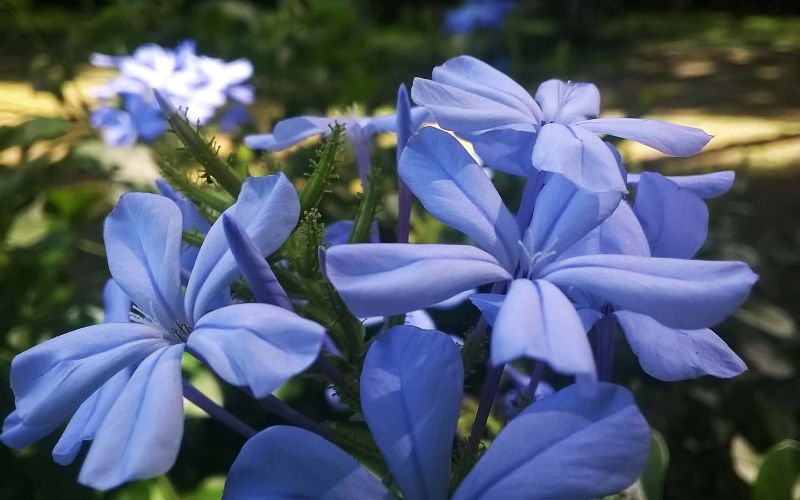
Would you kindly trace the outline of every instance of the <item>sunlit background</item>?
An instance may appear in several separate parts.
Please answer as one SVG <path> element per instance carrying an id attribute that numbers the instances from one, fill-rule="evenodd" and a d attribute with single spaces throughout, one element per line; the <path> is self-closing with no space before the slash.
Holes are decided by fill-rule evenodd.
<path id="1" fill-rule="evenodd" d="M 737 380 L 702 380 L 667 384 L 645 376 L 624 342 L 619 342 L 615 381 L 631 386 L 650 424 L 665 436 L 670 456 L 664 498 L 748 498 L 761 454 L 780 441 L 799 437 L 800 391 L 797 375 L 800 286 L 800 4 L 792 1 L 509 0 L 505 18 L 483 25 L 453 27 L 447 20 L 460 1 L 287 0 L 283 1 L 68 1 L 0 0 L 0 361 L 0 411 L 8 414 L 14 402 L 6 380 L 11 357 L 41 340 L 96 321 L 101 313 L 100 292 L 107 273 L 102 242 L 102 220 L 122 192 L 132 189 L 150 190 L 159 173 L 149 147 L 111 148 L 87 125 L 93 87 L 109 80 L 116 72 L 90 66 L 90 53 L 127 54 L 149 41 L 170 47 L 185 39 L 196 40 L 199 53 L 230 60 L 246 57 L 254 64 L 256 96 L 250 123 L 226 134 L 210 128 L 222 150 L 251 161 L 254 171 L 298 167 L 312 154 L 305 150 L 291 157 L 254 155 L 240 144 L 243 134 L 269 131 L 275 120 L 303 113 L 320 114 L 355 108 L 365 112 L 392 111 L 397 85 L 423 75 L 453 55 L 468 53 L 495 65 L 532 90 L 547 78 L 594 82 L 602 91 L 602 115 L 651 117 L 703 128 L 715 137 L 703 153 L 687 159 L 667 158 L 643 145 L 620 143 L 629 170 L 654 170 L 675 174 L 734 169 L 738 178 L 731 194 L 710 202 L 712 227 L 703 257 L 746 260 L 762 276 L 750 300 L 736 316 L 717 330 L 751 368 Z M 76 485 L 77 466 L 59 467 L 48 457 L 53 438 L 19 454 L 0 448 L 0 498 L 217 498 L 226 472 L 241 443 L 238 437 L 193 411 L 186 422 L 187 434 L 176 467 L 168 476 L 101 495 Z M 323 418 L 331 412 L 315 383 L 302 381 L 282 389 L 281 398 Z M 262 427 L 273 421 L 236 394 L 228 392 L 198 370 L 195 382 Z M 476 313 L 468 307 L 436 317 L 442 329 L 460 333 Z M 441 238 L 446 229 L 422 215 L 415 220 L 415 240 Z M 392 138 L 379 138 L 375 145 L 387 166 L 394 156 Z M 519 192 L 514 179 L 498 174 L 495 181 L 512 198 Z M 352 206 L 331 207 L 327 215 L 347 212 Z"/>

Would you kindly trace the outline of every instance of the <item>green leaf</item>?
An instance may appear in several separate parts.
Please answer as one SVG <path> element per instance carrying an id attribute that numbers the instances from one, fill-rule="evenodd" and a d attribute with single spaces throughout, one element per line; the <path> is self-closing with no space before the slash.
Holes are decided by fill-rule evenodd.
<path id="1" fill-rule="evenodd" d="M 641 478 L 642 487 L 646 500 L 662 500 L 663 496 L 663 488 L 666 475 L 669 464 L 669 452 L 667 444 L 663 436 L 656 430 L 652 428 L 651 435 L 651 444 L 650 453 Z"/>
<path id="2" fill-rule="evenodd" d="M 756 500 L 791 500 L 794 487 L 800 474 L 800 442 L 792 440 L 784 440 L 773 446 L 765 453 L 763 462 L 758 472 L 752 491 L 751 499 Z"/>
<path id="3" fill-rule="evenodd" d="M 27 149 L 39 140 L 51 140 L 63 136 L 69 129 L 68 123 L 62 119 L 47 117 L 36 117 L 16 126 L 6 126 L 0 127 L 0 150 L 6 149 L 11 147 L 18 146 Z"/>

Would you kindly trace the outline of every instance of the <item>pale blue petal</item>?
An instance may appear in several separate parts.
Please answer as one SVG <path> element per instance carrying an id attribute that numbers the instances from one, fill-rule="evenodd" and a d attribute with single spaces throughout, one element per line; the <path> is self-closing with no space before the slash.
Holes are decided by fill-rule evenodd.
<path id="1" fill-rule="evenodd" d="M 542 273 L 544 278 L 565 289 L 575 288 L 604 300 L 619 309 L 625 309 L 648 315 L 667 326 L 684 329 L 707 328 L 720 322 L 735 311 L 744 301 L 758 277 L 745 263 L 730 261 L 706 261 L 612 255 L 594 255 L 567 259 L 550 264 Z"/>
<path id="2" fill-rule="evenodd" d="M 182 305 L 180 265 L 182 219 L 179 208 L 169 199 L 159 195 L 144 193 L 127 193 L 122 196 L 117 206 L 105 219 L 104 236 L 109 268 L 117 284 L 149 318 L 168 328 L 186 322 Z"/>
<path id="3" fill-rule="evenodd" d="M 365 358 L 360 384 L 363 413 L 368 426 L 397 483 L 405 498 L 437 499 L 446 498 L 451 453 L 462 397 L 463 369 L 459 349 L 447 335 L 437 331 L 423 330 L 410 326 L 397 326 L 384 333 L 373 342 Z"/>
<path id="4" fill-rule="evenodd" d="M 100 107 L 92 111 L 90 118 L 90 123 L 93 128 L 99 129 L 106 144 L 113 146 L 129 146 L 135 143 L 138 137 L 136 127 L 130 114 L 123 110 L 107 107 Z"/>
<path id="5" fill-rule="evenodd" d="M 130 322 L 130 316 L 132 303 L 130 299 L 121 289 L 113 279 L 108 279 L 105 285 L 103 292 L 104 316 L 103 321 L 106 323 L 126 323 Z"/>
<path id="6" fill-rule="evenodd" d="M 432 317 L 424 310 L 410 311 L 406 316 L 405 321 L 405 325 L 413 326 L 421 329 L 434 330 L 436 329 L 436 325 Z"/>
<path id="7" fill-rule="evenodd" d="M 16 356 L 11 363 L 10 382 L 15 395 L 17 411 L 27 425 L 36 426 L 62 422 L 74 412 L 86 399 L 115 374 L 128 365 L 137 363 L 154 351 L 167 344 L 162 335 L 163 331 L 152 326 L 137 324 L 108 323 L 84 328 L 61 335 L 36 346 Z"/>
<path id="8" fill-rule="evenodd" d="M 459 293 L 451 297 L 433 305 L 430 308 L 443 310 L 452 309 L 459 306 L 467 300 L 473 294 L 477 293 L 477 289 L 473 288 Z"/>
<path id="9" fill-rule="evenodd" d="M 542 123 L 553 123 L 570 124 L 577 121 L 598 117 L 600 109 L 600 93 L 596 86 L 590 83 L 576 82 L 566 82 L 552 78 L 540 84 L 535 95 L 535 100 L 541 107 L 543 114 Z"/>
<path id="10" fill-rule="evenodd" d="M 4 420 L 2 427 L 2 434 L 0 434 L 0 441 L 7 446 L 13 449 L 22 449 L 40 440 L 51 433 L 61 425 L 61 422 L 56 422 L 43 425 L 25 425 L 17 411 L 13 411 Z"/>
<path id="11" fill-rule="evenodd" d="M 297 224 L 300 208 L 297 192 L 291 182 L 281 173 L 269 176 L 248 178 L 244 183 L 237 201 L 222 214 L 232 218 L 243 227 L 263 256 L 270 255 L 280 247 Z M 202 245 L 186 289 L 185 309 L 187 317 L 194 322 L 211 308 L 219 294 L 225 290 L 240 272 L 235 259 L 229 248 L 221 218 L 210 229 Z"/>
<path id="12" fill-rule="evenodd" d="M 245 144 L 252 149 L 264 149 L 274 151 L 279 151 L 285 149 L 313 136 L 318 135 L 325 135 L 329 133 L 328 125 L 333 123 L 333 119 L 325 117 L 305 116 L 301 116 L 283 120 L 277 123 L 273 129 L 273 134 L 250 135 L 245 137 Z"/>
<path id="13" fill-rule="evenodd" d="M 690 127 L 649 119 L 625 118 L 602 118 L 576 123 L 577 126 L 593 132 L 632 140 L 643 144 L 669 155 L 676 156 L 691 156 L 701 151 L 713 137 L 698 128 Z"/>
<path id="14" fill-rule="evenodd" d="M 604 192 L 611 191 L 626 192 L 625 183 L 614 156 L 601 139 L 592 133 L 580 127 L 551 123 L 542 127 L 537 136 L 532 153 L 532 165 L 540 170 L 562 174 L 580 187 L 591 192 Z"/>
<path id="15" fill-rule="evenodd" d="M 570 500 L 596 498 L 619 492 L 635 481 L 643 469 L 648 455 L 650 442 L 650 428 L 636 406 L 630 393 L 622 387 L 601 383 L 594 395 L 588 396 L 580 392 L 574 384 L 531 405 L 504 428 L 456 491 L 453 500 L 494 499 L 519 500 L 533 498 Z"/>
<path id="16" fill-rule="evenodd" d="M 536 137 L 534 131 L 521 131 L 508 128 L 485 132 L 470 138 L 472 144 L 478 156 L 487 164 L 493 168 L 512 175 L 527 176 L 532 171 L 531 162 L 532 152 Z"/>
<path id="17" fill-rule="evenodd" d="M 557 372 L 564 374 L 581 374 L 591 378 L 596 377 L 595 365 L 590 344 L 581 320 L 571 302 L 553 284 L 540 280 L 532 281 L 525 279 L 518 279 L 513 281 L 494 323 L 491 339 L 491 361 L 496 366 L 524 357 L 544 361 Z"/>
<path id="18" fill-rule="evenodd" d="M 324 245 L 329 246 L 338 245 L 347 243 L 354 224 L 354 220 L 341 220 L 325 226 L 325 230 Z"/>
<path id="19" fill-rule="evenodd" d="M 633 208 L 650 245 L 652 256 L 657 257 L 682 258 L 688 259 L 693 257 L 705 242 L 708 232 L 709 213 L 705 202 L 693 192 L 682 188 L 659 173 L 643 173 L 639 182 Z"/>
<path id="20" fill-rule="evenodd" d="M 247 441 L 230 469 L 223 494 L 224 500 L 244 500 L 251 499 L 278 500 L 301 499 L 339 500 L 361 499 L 366 500 L 389 500 L 394 498 L 378 480 L 354 459 L 324 438 L 300 428 L 285 426 L 273 426 L 259 433 Z"/>
<path id="21" fill-rule="evenodd" d="M 190 200 L 180 193 L 174 190 L 169 184 L 159 178 L 155 183 L 161 194 L 171 199 L 179 207 L 182 217 L 182 230 L 185 232 L 199 232 L 203 234 L 207 233 L 210 227 L 209 223 L 194 204 Z M 181 252 L 181 268 L 191 272 L 199 251 L 198 247 L 184 243 Z"/>
<path id="22" fill-rule="evenodd" d="M 381 316 L 403 313 L 430 306 L 465 290 L 487 283 L 510 279 L 510 275 L 491 255 L 477 248 L 465 245 L 409 244 L 357 244 L 334 246 L 324 252 L 324 268 L 327 276 L 353 313 L 358 317 Z"/>
<path id="23" fill-rule="evenodd" d="M 666 177 L 682 188 L 689 190 L 704 199 L 710 199 L 718 197 L 728 192 L 733 185 L 735 178 L 735 172 L 731 170 L 696 175 L 670 176 Z M 628 174 L 627 183 L 635 186 L 640 182 L 641 174 Z"/>
<path id="24" fill-rule="evenodd" d="M 181 377 L 181 359 L 184 348 L 183 343 L 160 349 L 149 356 L 139 365 L 111 408 L 97 432 L 80 472 L 79 483 L 98 489 L 106 490 L 133 480 L 147 478 L 166 473 L 173 465 L 180 447 L 183 430 L 183 400 Z"/>
<path id="25" fill-rule="evenodd" d="M 655 378 L 664 381 L 675 381 L 691 379 L 707 375 L 722 378 L 734 377 L 744 372 L 747 368 L 743 361 L 727 346 L 725 342 L 709 329 L 687 330 L 672 329 L 664 326 L 650 317 L 628 311 L 616 311 L 614 314 L 618 320 L 633 351 L 637 356 L 644 371 Z"/>
<path id="26" fill-rule="evenodd" d="M 73 462 L 80 450 L 84 440 L 93 440 L 98 429 L 114 403 L 119 397 L 131 376 L 130 368 L 124 368 L 113 376 L 81 405 L 70 420 L 61 437 L 55 446 L 52 453 L 54 461 L 61 465 L 67 465 Z"/>
<path id="27" fill-rule="evenodd" d="M 315 361 L 319 354 L 325 330 L 318 324 L 280 307 L 264 304 L 248 303 L 227 306 L 204 315 L 197 323 L 187 342 L 187 349 L 196 354 L 222 378 L 233 385 L 249 388 L 257 399 L 266 397 L 291 377 L 303 371 Z"/>
<path id="28" fill-rule="evenodd" d="M 509 212 L 491 181 L 472 157 L 455 138 L 446 132 L 432 127 L 426 127 L 410 139 L 402 154 L 398 170 L 399 174 L 408 187 L 433 216 L 469 236 L 482 248 L 493 255 L 508 269 L 514 268 L 519 250 L 518 242 L 520 238 L 518 226 L 513 215 Z"/>
<path id="29" fill-rule="evenodd" d="M 469 297 L 469 299 L 480 311 L 489 325 L 493 326 L 494 324 L 500 309 L 506 296 L 502 294 L 484 293 L 477 293 Z"/>
<path id="30" fill-rule="evenodd" d="M 560 256 L 561 259 L 583 255 L 606 254 L 617 254 L 643 256 L 650 256 L 650 246 L 639 221 L 628 203 L 623 201 L 617 207 L 613 214 L 602 223 Z"/>

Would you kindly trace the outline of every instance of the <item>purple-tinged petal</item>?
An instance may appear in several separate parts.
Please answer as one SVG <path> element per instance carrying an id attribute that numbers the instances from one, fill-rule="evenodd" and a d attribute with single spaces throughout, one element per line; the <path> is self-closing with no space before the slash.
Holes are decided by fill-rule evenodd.
<path id="1" fill-rule="evenodd" d="M 692 379 L 706 375 L 722 378 L 734 377 L 744 372 L 747 368 L 743 361 L 727 346 L 725 342 L 709 329 L 687 330 L 672 329 L 664 326 L 650 317 L 628 311 L 616 311 L 614 314 L 618 320 L 633 351 L 637 356 L 644 371 L 655 378 L 664 381 L 675 381 Z"/>
<path id="2" fill-rule="evenodd" d="M 314 362 L 319 354 L 325 330 L 322 326 L 277 306 L 262 304 L 249 303 L 233 305 L 221 308 L 204 315 L 197 323 L 187 342 L 187 348 L 196 354 L 222 378 L 233 385 L 249 388 L 257 399 L 266 397 L 291 377 L 301 372 Z"/>
<path id="3" fill-rule="evenodd" d="M 304 140 L 317 135 L 325 135 L 329 133 L 328 125 L 334 123 L 334 119 L 325 117 L 303 116 L 283 120 L 277 123 L 273 129 L 273 133 L 269 134 L 251 135 L 245 137 L 245 144 L 252 149 L 264 149 L 272 151 L 279 151 L 290 147 Z"/>
<path id="4" fill-rule="evenodd" d="M 592 255 L 566 259 L 552 263 L 543 270 L 542 277 L 566 290 L 574 288 L 603 300 L 619 309 L 624 309 L 648 315 L 665 325 L 673 328 L 690 329 L 706 328 L 721 322 L 741 305 L 749 293 L 757 277 L 745 263 L 730 261 L 707 261 L 612 255 Z"/>
<path id="5" fill-rule="evenodd" d="M 614 156 L 603 142 L 595 135 L 580 127 L 551 123 L 542 127 L 537 136 L 532 153 L 532 165 L 540 170 L 562 174 L 580 187 L 591 192 L 604 192 L 611 191 L 626 192 L 625 183 Z"/>
<path id="6" fill-rule="evenodd" d="M 403 313 L 430 306 L 465 290 L 487 283 L 510 279 L 510 274 L 489 254 L 474 247 L 464 245 L 368 244 L 337 245 L 324 252 L 324 266 L 326 275 L 354 314 L 359 317 L 382 316 Z"/>
<path id="7" fill-rule="evenodd" d="M 432 79 L 436 82 L 458 88 L 497 102 L 511 108 L 523 110 L 530 118 L 532 123 L 537 123 L 541 120 L 542 112 L 539 106 L 525 89 L 509 77 L 500 71 L 480 60 L 470 56 L 463 55 L 450 59 L 440 66 L 435 67 L 432 74 Z"/>
<path id="8" fill-rule="evenodd" d="M 537 117 L 524 107 L 515 105 L 510 106 L 506 103 L 449 85 L 416 77 L 412 86 L 411 95 L 414 102 L 425 107 L 441 127 L 468 138 L 473 134 L 493 129 L 510 127 L 517 130 L 534 132 Z"/>
<path id="9" fill-rule="evenodd" d="M 73 462 L 75 458 L 80 451 L 83 441 L 94 439 L 97 431 L 114 403 L 119 397 L 131 376 L 130 368 L 124 368 L 113 376 L 81 405 L 70 420 L 61 437 L 55 446 L 52 453 L 54 461 L 61 465 L 67 465 Z"/>
<path id="10" fill-rule="evenodd" d="M 708 232 L 709 213 L 705 202 L 692 191 L 684 189 L 660 174 L 647 172 L 643 174 L 638 184 L 636 196 L 633 208 L 650 245 L 652 256 L 657 257 L 680 258 L 689 259 L 693 257 L 705 242 Z"/>
<path id="11" fill-rule="evenodd" d="M 553 499 L 597 498 L 619 492 L 635 481 L 644 468 L 650 445 L 650 428 L 636 406 L 630 393 L 622 387 L 601 383 L 593 395 L 587 397 L 574 384 L 531 405 L 505 427 L 456 491 L 453 500 L 494 499 L 502 498 L 513 499 L 534 497 Z"/>
<path id="12" fill-rule="evenodd" d="M 36 426 L 62 422 L 78 408 L 87 398 L 116 373 L 128 365 L 137 363 L 154 351 L 168 343 L 163 336 L 164 331 L 149 325 L 108 323 L 84 328 L 61 335 L 36 346 L 16 356 L 11 363 L 10 382 L 15 395 L 17 411 L 27 425 Z"/>
<path id="13" fill-rule="evenodd" d="M 623 201 L 617 207 L 613 214 L 602 223 L 560 256 L 561 259 L 583 255 L 606 254 L 617 254 L 641 256 L 646 257 L 650 256 L 650 246 L 639 221 L 628 203 Z"/>
<path id="14" fill-rule="evenodd" d="M 456 139 L 446 132 L 432 127 L 426 127 L 410 139 L 402 155 L 398 170 L 399 174 L 408 187 L 433 216 L 467 235 L 508 269 L 514 269 L 519 251 L 520 233 L 514 217 L 506 207 L 497 191 L 482 169 Z"/>
<path id="15" fill-rule="evenodd" d="M 184 348 L 183 343 L 160 349 L 149 356 L 139 365 L 109 411 L 97 432 L 80 472 L 79 483 L 98 489 L 107 490 L 133 480 L 147 478 L 166 473 L 174 464 L 182 439 L 184 419 L 181 374 L 181 359 Z"/>
<path id="16" fill-rule="evenodd" d="M 394 498 L 378 480 L 349 455 L 322 437 L 300 428 L 287 426 L 273 426 L 259 433 L 246 442 L 230 470 L 224 489 L 223 500 L 234 500 L 268 498 L 294 498 L 334 500 L 349 500 L 355 498 L 367 500 L 389 500 Z"/>
<path id="17" fill-rule="evenodd" d="M 562 175 L 552 175 L 538 195 L 530 224 L 525 234 L 524 240 L 527 251 L 532 255 L 539 254 L 537 262 L 540 266 L 555 259 L 576 242 L 585 236 L 613 213 L 621 201 L 621 192 L 590 193 L 579 188 L 572 182 Z"/>
<path id="18" fill-rule="evenodd" d="M 122 290 L 113 279 L 108 279 L 105 285 L 103 292 L 104 316 L 103 323 L 126 323 L 130 322 L 130 316 L 132 303 L 130 299 Z"/>
<path id="19" fill-rule="evenodd" d="M 493 327 L 500 309 L 506 296 L 502 294 L 484 293 L 477 293 L 469 297 L 469 300 L 479 309 L 487 323 Z"/>
<path id="20" fill-rule="evenodd" d="M 187 317 L 194 322 L 211 308 L 219 294 L 225 290 L 240 272 L 235 259 L 229 248 L 222 222 L 225 216 L 231 217 L 242 226 L 263 256 L 271 254 L 281 246 L 297 224 L 300 208 L 297 192 L 291 182 L 282 174 L 263 177 L 250 177 L 244 183 L 237 202 L 226 210 L 209 231 L 201 247 L 186 290 L 185 306 Z"/>
<path id="21" fill-rule="evenodd" d="M 447 335 L 437 331 L 422 330 L 411 326 L 397 326 L 375 339 L 366 356 L 360 382 L 363 414 L 371 433 L 405 498 L 433 499 L 446 497 L 451 452 L 462 398 L 463 368 L 458 347 Z"/>
<path id="22" fill-rule="evenodd" d="M 179 208 L 166 197 L 145 193 L 127 193 L 122 196 L 117 206 L 105 219 L 104 236 L 109 268 L 114 279 L 119 286 L 145 315 L 167 328 L 186 322 L 182 305 L 180 263 L 182 218 Z"/>
<path id="23" fill-rule="evenodd" d="M 138 137 L 136 127 L 130 114 L 123 110 L 107 107 L 100 107 L 92 111 L 90 118 L 90 122 L 92 127 L 100 130 L 105 143 L 112 146 L 129 146 L 135 143 Z"/>
<path id="24" fill-rule="evenodd" d="M 712 137 L 699 128 L 689 127 L 651 119 L 623 118 L 601 118 L 580 122 L 575 125 L 595 133 L 605 134 L 635 141 L 646 145 L 671 156 L 691 156 L 701 151 Z"/>
<path id="25" fill-rule="evenodd" d="M 477 293 L 477 289 L 473 288 L 459 293 L 449 298 L 437 303 L 430 306 L 430 308 L 443 310 L 452 309 L 458 306 L 467 301 L 470 296 Z"/>
<path id="26" fill-rule="evenodd" d="M 43 425 L 25 425 L 17 411 L 13 411 L 4 420 L 2 427 L 2 434 L 0 434 L 0 441 L 7 446 L 13 449 L 21 449 L 31 445 L 40 440 L 51 433 L 61 425 L 61 422 L 50 423 Z"/>
<path id="27" fill-rule="evenodd" d="M 706 174 L 678 176 L 667 176 L 666 178 L 672 181 L 680 187 L 693 192 L 700 197 L 704 199 L 711 199 L 721 196 L 730 190 L 733 185 L 735 178 L 735 172 L 730 170 Z M 627 183 L 635 186 L 640 182 L 641 174 L 628 174 Z"/>
<path id="28" fill-rule="evenodd" d="M 510 288 L 495 320 L 491 338 L 491 361 L 496 366 L 524 357 L 544 361 L 557 372 L 564 374 L 581 374 L 589 378 L 596 377 L 595 365 L 590 344 L 581 320 L 572 304 L 559 289 L 550 283 L 540 280 L 517 279 L 511 283 Z"/>
<path id="29" fill-rule="evenodd" d="M 584 331 L 588 333 L 591 329 L 599 320 L 603 318 L 603 314 L 599 311 L 591 307 L 581 306 L 575 306 L 575 309 L 583 325 Z"/>
<path id="30" fill-rule="evenodd" d="M 166 131 L 167 124 L 157 104 L 153 102 L 145 100 L 141 95 L 137 94 L 126 93 L 122 96 L 124 109 L 129 113 L 140 139 L 145 142 L 151 142 Z"/>
<path id="31" fill-rule="evenodd" d="M 325 226 L 325 230 L 324 245 L 329 246 L 338 245 L 347 243 L 354 224 L 354 220 L 341 220 Z"/>
<path id="32" fill-rule="evenodd" d="M 535 132 L 529 131 L 519 131 L 512 129 L 499 129 L 482 133 L 470 138 L 472 144 L 478 156 L 487 164 L 493 168 L 512 175 L 527 176 L 531 171 L 531 160 L 533 148 L 536 138 Z"/>
<path id="33" fill-rule="evenodd" d="M 390 132 L 397 133 L 397 113 L 377 116 L 368 119 L 363 127 L 364 134 L 370 136 L 382 132 Z M 430 114 L 423 106 L 410 107 L 408 119 L 408 130 L 412 133 L 419 129 L 422 124 L 427 121 L 432 121 Z M 398 144 L 402 144 L 402 137 L 399 137 Z"/>
<path id="34" fill-rule="evenodd" d="M 540 84 L 535 95 L 535 100 L 541 107 L 543 114 L 542 123 L 553 123 L 570 124 L 577 121 L 598 117 L 600 109 L 600 93 L 595 84 L 579 82 L 565 82 L 561 80 L 551 79 Z"/>

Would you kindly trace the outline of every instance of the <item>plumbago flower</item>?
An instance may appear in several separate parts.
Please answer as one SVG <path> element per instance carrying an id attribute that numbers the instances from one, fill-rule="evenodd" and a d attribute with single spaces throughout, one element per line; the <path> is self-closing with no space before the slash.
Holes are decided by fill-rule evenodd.
<path id="1" fill-rule="evenodd" d="M 278 122 L 274 127 L 272 133 L 245 136 L 245 144 L 252 149 L 260 150 L 281 151 L 314 136 L 326 136 L 331 132 L 330 127 L 337 123 L 345 125 L 345 135 L 354 148 L 357 166 L 362 184 L 366 185 L 366 178 L 370 168 L 370 148 L 372 137 L 381 132 L 397 132 L 396 119 L 395 113 L 370 117 L 351 115 L 345 115 L 333 117 L 303 116 L 289 118 Z M 410 110 L 410 117 L 413 131 L 430 117 L 424 108 L 417 107 Z"/>
<path id="2" fill-rule="evenodd" d="M 674 156 L 688 156 L 699 152 L 712 138 L 702 130 L 649 119 L 615 118 L 598 118 L 600 106 L 600 93 L 593 84 L 549 80 L 541 84 L 533 98 L 525 89 L 501 72 L 481 61 L 468 56 L 459 56 L 433 69 L 433 80 L 415 78 L 411 93 L 413 100 L 427 109 L 439 125 L 472 142 L 479 156 L 493 167 L 515 175 L 529 175 L 534 169 L 562 174 L 583 189 L 594 192 L 627 190 L 613 154 L 596 134 L 604 134 L 633 140 Z"/>
<path id="3" fill-rule="evenodd" d="M 444 30 L 451 33 L 462 33 L 466 34 L 471 33 L 481 28 L 495 28 L 502 25 L 515 2 L 512 0 L 465 0 L 461 6 L 455 9 L 449 9 L 446 14 L 443 26 Z"/>
<path id="4" fill-rule="evenodd" d="M 622 387 L 602 383 L 595 394 L 587 397 L 571 386 L 530 406 L 505 427 L 453 494 L 453 499 L 594 498 L 621 491 L 639 476 L 648 454 L 650 435 L 648 425 L 634 404 L 631 394 Z M 462 399 L 463 368 L 458 348 L 445 333 L 401 325 L 384 333 L 372 343 L 365 359 L 360 385 L 364 418 L 396 484 L 405 499 L 447 499 L 451 453 Z M 296 427 L 276 426 L 260 432 L 245 444 L 229 473 L 224 492 L 225 499 L 265 498 L 390 499 L 396 497 L 373 475 L 348 454 L 320 436 Z"/>
<path id="5" fill-rule="evenodd" d="M 77 437 L 65 431 L 72 445 L 79 448 L 81 440 L 94 439 L 79 476 L 80 483 L 106 490 L 127 481 L 165 473 L 173 464 L 180 445 L 183 428 L 181 358 L 185 350 L 203 361 L 229 383 L 246 388 L 256 398 L 266 397 L 283 382 L 308 367 L 318 356 L 325 329 L 281 307 L 259 303 L 228 304 L 228 287 L 240 272 L 227 240 L 223 221 L 232 221 L 244 230 L 249 245 L 263 257 L 277 250 L 295 227 L 299 214 L 299 200 L 292 184 L 282 174 L 245 180 L 238 199 L 208 231 L 194 263 L 183 294 L 181 279 L 181 229 L 185 226 L 179 206 L 164 196 L 142 193 L 126 193 L 106 220 L 104 236 L 111 274 L 125 296 L 135 305 L 131 323 L 106 323 L 63 334 L 18 355 L 12 362 L 10 379 L 17 403 L 12 422 L 32 428 L 52 430 L 74 413 L 73 421 L 88 422 L 85 433 Z M 69 463 L 78 451 L 73 447 L 69 459 L 61 459 L 58 445 L 54 453 L 56 461 Z M 106 387 L 113 387 L 111 400 L 106 400 Z"/>
<path id="6" fill-rule="evenodd" d="M 324 253 L 326 274 L 353 313 L 362 316 L 397 314 L 426 307 L 472 287 L 494 282 L 509 283 L 501 307 L 487 307 L 484 311 L 496 311 L 491 342 L 491 360 L 496 366 L 524 356 L 545 361 L 557 372 L 579 375 L 579 380 L 595 379 L 596 368 L 582 318 L 571 301 L 585 296 L 594 297 L 617 308 L 643 314 L 673 329 L 704 329 L 723 320 L 743 302 L 757 278 L 744 262 L 715 262 L 631 255 L 594 254 L 567 256 L 567 250 L 612 214 L 620 203 L 620 192 L 590 193 L 579 189 L 562 175 L 550 175 L 537 197 L 530 221 L 518 224 L 483 171 L 453 137 L 434 128 L 425 128 L 407 144 L 398 171 L 406 184 L 431 214 L 469 237 L 484 250 L 465 245 L 419 244 L 371 244 L 334 246 Z"/>

